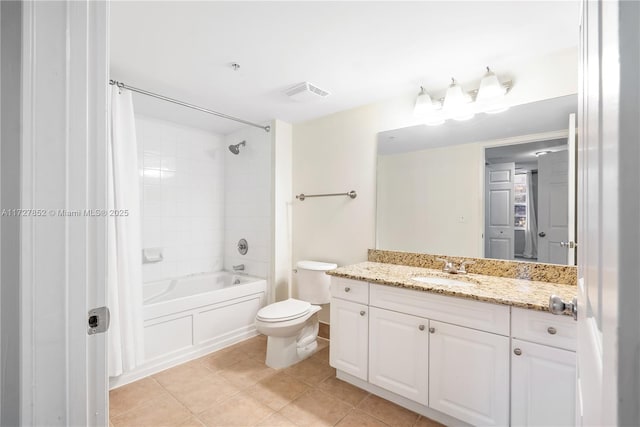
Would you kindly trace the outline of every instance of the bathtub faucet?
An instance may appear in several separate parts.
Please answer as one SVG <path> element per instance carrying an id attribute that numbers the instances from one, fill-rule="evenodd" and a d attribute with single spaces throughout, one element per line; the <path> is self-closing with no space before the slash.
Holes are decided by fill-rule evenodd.
<path id="1" fill-rule="evenodd" d="M 232 265 L 233 271 L 244 271 L 245 267 L 244 264 L 241 264 L 237 265 Z"/>

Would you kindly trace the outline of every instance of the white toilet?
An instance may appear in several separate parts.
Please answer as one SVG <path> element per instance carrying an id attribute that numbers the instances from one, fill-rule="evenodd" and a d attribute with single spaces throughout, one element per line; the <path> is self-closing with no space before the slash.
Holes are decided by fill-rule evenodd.
<path id="1" fill-rule="evenodd" d="M 284 368 L 300 361 L 311 355 L 317 347 L 318 319 L 316 314 L 322 307 L 313 304 L 327 304 L 330 300 L 330 277 L 324 272 L 337 268 L 336 264 L 313 261 L 299 261 L 297 265 L 298 277 L 298 293 L 299 299 L 290 299 L 269 305 L 258 311 L 255 322 L 257 331 L 268 337 L 267 346 L 266 365 L 277 369 Z"/>

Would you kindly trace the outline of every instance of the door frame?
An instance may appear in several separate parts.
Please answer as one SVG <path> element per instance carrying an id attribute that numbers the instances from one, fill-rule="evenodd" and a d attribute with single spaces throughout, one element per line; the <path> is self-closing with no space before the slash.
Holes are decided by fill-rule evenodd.
<path id="1" fill-rule="evenodd" d="M 90 308 L 106 305 L 106 216 L 86 216 L 83 209 L 106 209 L 108 36 L 108 2 L 78 1 L 67 0 L 56 2 L 22 2 L 22 61 L 21 110 L 22 114 L 20 208 L 46 210 L 42 216 L 27 215 L 20 218 L 20 356 L 20 425 L 106 425 L 108 421 L 108 394 L 106 362 L 106 334 L 87 335 L 87 313 Z M 66 216 L 57 210 L 84 212 L 78 216 Z"/>

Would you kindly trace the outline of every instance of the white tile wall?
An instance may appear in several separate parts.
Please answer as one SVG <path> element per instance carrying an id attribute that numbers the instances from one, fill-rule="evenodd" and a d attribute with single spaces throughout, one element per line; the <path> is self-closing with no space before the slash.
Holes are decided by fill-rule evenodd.
<path id="1" fill-rule="evenodd" d="M 226 153 L 230 154 L 221 136 L 211 133 L 143 116 L 137 114 L 136 121 L 141 175 L 143 216 L 142 239 L 143 248 L 160 247 L 164 248 L 164 261 L 153 264 L 143 264 L 143 278 L 145 282 L 203 272 L 217 271 L 223 269 L 225 202 L 224 187 L 224 165 Z"/>
<path id="2" fill-rule="evenodd" d="M 225 269 L 231 270 L 233 265 L 244 264 L 246 273 L 269 279 L 270 271 L 272 199 L 272 134 L 256 128 L 248 128 L 225 136 L 225 146 L 245 140 L 247 145 L 240 148 L 240 154 L 234 155 L 225 148 L 225 165 L 224 169 L 225 189 L 225 239 L 224 262 Z M 243 256 L 237 252 L 237 243 L 240 238 L 248 239 L 249 252 Z"/>

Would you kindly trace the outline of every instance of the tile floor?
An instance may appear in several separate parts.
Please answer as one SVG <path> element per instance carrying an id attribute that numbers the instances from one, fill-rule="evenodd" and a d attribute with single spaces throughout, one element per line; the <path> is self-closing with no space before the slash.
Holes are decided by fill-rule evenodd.
<path id="1" fill-rule="evenodd" d="M 320 350 L 308 359 L 286 369 L 276 370 L 265 366 L 266 337 L 258 336 L 204 357 L 178 366 L 114 390 L 110 392 L 110 425 L 114 427 L 139 426 L 312 426 L 369 427 L 387 426 L 428 427 L 442 426 L 435 422 L 337 379 L 333 368 L 329 366 L 329 349 L 327 340 L 319 340 Z"/>

